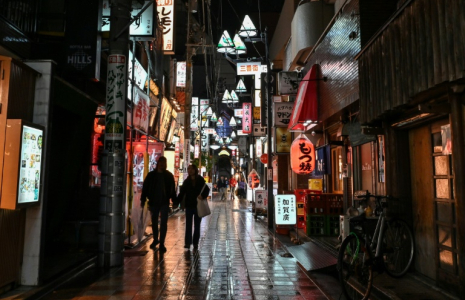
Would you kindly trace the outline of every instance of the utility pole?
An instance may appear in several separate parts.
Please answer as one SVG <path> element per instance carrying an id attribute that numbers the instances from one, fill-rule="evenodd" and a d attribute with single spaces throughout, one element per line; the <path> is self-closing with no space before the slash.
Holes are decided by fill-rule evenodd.
<path id="1" fill-rule="evenodd" d="M 264 33 L 265 48 L 266 52 L 267 75 L 267 79 L 266 94 L 268 107 L 267 118 L 267 152 L 268 156 L 267 167 L 267 181 L 268 213 L 268 228 L 273 230 L 274 226 L 274 206 L 273 183 L 273 178 L 272 155 L 272 122 L 273 114 L 272 116 L 273 103 L 272 99 L 271 82 L 271 65 L 269 55 L 269 49 L 267 35 L 267 27 Z"/>
<path id="2" fill-rule="evenodd" d="M 131 0 L 113 0 L 111 2 L 109 50 L 107 74 L 105 131 L 104 142 L 104 152 L 102 158 L 102 173 L 99 218 L 99 266 L 109 268 L 123 265 L 123 256 L 125 232 L 125 212 L 124 208 L 126 176 L 125 171 L 126 117 L 127 82 L 127 67 L 129 51 L 129 25 L 131 18 Z"/>
<path id="3" fill-rule="evenodd" d="M 190 162 L 190 143 L 191 117 L 192 95 L 192 75 L 193 71 L 192 62 L 192 57 L 195 53 L 195 49 L 190 43 L 189 39 L 192 32 L 192 27 L 193 19 L 192 12 L 190 8 L 193 7 L 196 1 L 194 0 L 189 0 L 187 6 L 188 4 L 188 16 L 187 29 L 186 52 L 186 72 L 185 103 L 184 110 L 185 114 L 184 119 L 184 123 L 186 124 L 184 134 L 184 151 L 183 156 L 186 169 Z"/>

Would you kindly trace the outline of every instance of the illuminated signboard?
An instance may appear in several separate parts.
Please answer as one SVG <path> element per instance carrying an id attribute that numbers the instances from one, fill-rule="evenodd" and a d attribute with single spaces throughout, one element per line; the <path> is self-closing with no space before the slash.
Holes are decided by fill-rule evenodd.
<path id="1" fill-rule="evenodd" d="M 275 220 L 277 225 L 295 225 L 297 220 L 296 207 L 296 199 L 295 195 L 275 195 Z"/>
<path id="2" fill-rule="evenodd" d="M 184 61 L 182 62 L 177 62 L 176 67 L 177 72 L 176 73 L 176 87 L 185 87 L 186 85 L 186 62 Z"/>
<path id="3" fill-rule="evenodd" d="M 157 8 L 160 22 L 162 27 L 163 35 L 163 44 L 164 42 L 163 49 L 165 54 L 174 54 L 174 37 L 173 33 L 174 29 L 174 8 L 172 0 L 157 0 Z"/>
<path id="4" fill-rule="evenodd" d="M 252 107 L 251 103 L 243 103 L 243 114 L 242 129 L 243 133 L 248 134 L 252 133 Z"/>

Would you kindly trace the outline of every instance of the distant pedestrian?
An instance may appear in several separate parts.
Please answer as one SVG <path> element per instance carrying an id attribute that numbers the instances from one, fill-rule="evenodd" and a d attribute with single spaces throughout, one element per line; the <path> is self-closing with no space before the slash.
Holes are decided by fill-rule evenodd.
<path id="1" fill-rule="evenodd" d="M 243 178 L 242 177 L 238 183 L 238 197 L 241 198 L 246 198 L 246 183 L 245 183 Z"/>
<path id="2" fill-rule="evenodd" d="M 226 199 L 226 194 L 225 196 L 227 186 L 226 181 L 224 177 L 225 176 L 221 176 L 217 183 L 218 189 L 219 189 L 220 197 L 220 201 L 222 201 Z"/>
<path id="3" fill-rule="evenodd" d="M 183 197 L 185 200 L 185 210 L 186 208 L 185 216 L 186 220 L 185 235 L 185 243 L 184 248 L 189 249 L 192 243 L 195 251 L 198 250 L 198 245 L 200 237 L 200 225 L 202 218 L 199 217 L 197 213 L 197 198 L 200 194 L 205 183 L 204 178 L 198 174 L 198 169 L 196 165 L 189 165 L 187 169 L 188 177 L 184 181 L 181 187 L 180 192 L 178 196 L 179 201 L 182 201 Z M 194 230 L 192 233 L 192 221 L 194 221 Z M 202 195 L 204 199 L 208 196 L 208 192 L 206 195 Z"/>
<path id="4" fill-rule="evenodd" d="M 237 183 L 236 179 L 235 179 L 233 175 L 229 181 L 231 197 L 231 200 L 234 200 L 235 198 L 235 190 Z"/>
<path id="5" fill-rule="evenodd" d="M 143 183 L 141 198 L 141 205 L 143 208 L 148 197 L 148 207 L 151 213 L 152 228 L 153 234 L 153 241 L 149 248 L 153 249 L 160 243 L 159 249 L 161 252 L 165 252 L 166 248 L 164 244 L 167 231 L 167 224 L 169 211 L 170 199 L 175 203 L 177 203 L 175 187 L 175 182 L 173 174 L 167 170 L 167 162 L 166 157 L 160 156 L 158 159 L 156 169 L 148 173 Z M 158 220 L 159 216 L 161 217 L 160 222 L 160 233 L 158 229 Z"/>

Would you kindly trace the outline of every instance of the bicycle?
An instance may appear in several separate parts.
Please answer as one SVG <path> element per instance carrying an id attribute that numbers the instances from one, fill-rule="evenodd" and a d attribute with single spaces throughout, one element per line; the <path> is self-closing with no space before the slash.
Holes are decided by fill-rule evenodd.
<path id="1" fill-rule="evenodd" d="M 386 217 L 385 210 L 388 206 L 387 200 L 394 198 L 390 196 L 371 195 L 368 191 L 356 192 L 354 197 L 358 197 L 360 201 L 364 201 L 368 204 L 371 198 L 375 199 L 376 208 L 373 213 L 378 217 L 368 218 L 363 214 L 355 217 L 351 217 L 349 221 L 353 229 L 343 241 L 339 250 L 338 257 L 337 268 L 342 289 L 344 294 L 347 299 L 352 300 L 358 299 L 363 300 L 368 299 L 371 292 L 373 280 L 373 272 L 376 271 L 380 274 L 386 271 L 387 274 L 395 278 L 402 277 L 408 270 L 413 262 L 414 250 L 414 245 L 413 234 L 410 228 L 404 220 L 396 218 L 388 219 Z M 366 228 L 368 221 L 377 218 L 377 222 L 373 237 L 368 234 Z"/>

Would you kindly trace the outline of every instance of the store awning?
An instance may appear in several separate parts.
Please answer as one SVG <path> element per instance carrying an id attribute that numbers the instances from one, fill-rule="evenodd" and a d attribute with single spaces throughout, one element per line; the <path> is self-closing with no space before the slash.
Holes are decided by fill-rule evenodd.
<path id="1" fill-rule="evenodd" d="M 320 73 L 320 66 L 315 63 L 300 83 L 299 86 L 296 99 L 288 128 L 291 131 L 305 131 L 316 125 L 318 122 L 318 84 Z"/>

